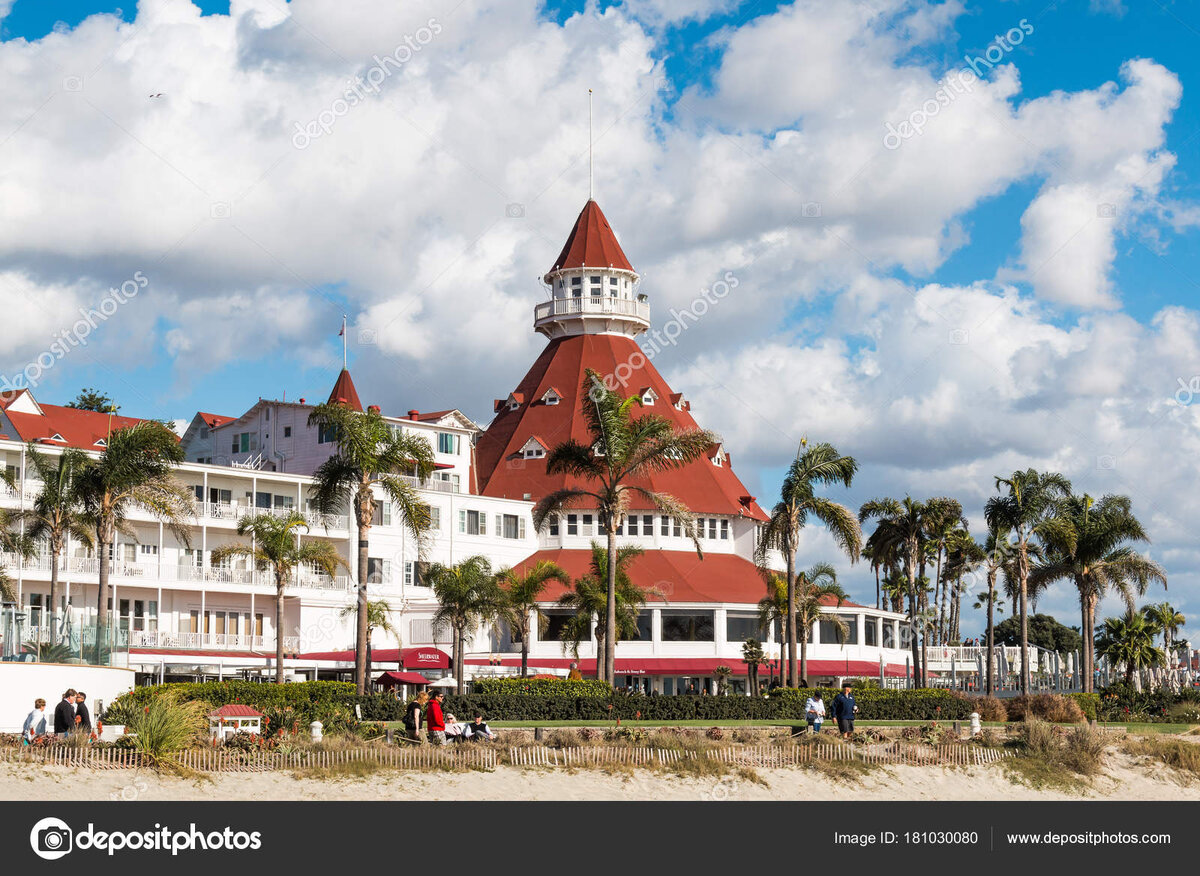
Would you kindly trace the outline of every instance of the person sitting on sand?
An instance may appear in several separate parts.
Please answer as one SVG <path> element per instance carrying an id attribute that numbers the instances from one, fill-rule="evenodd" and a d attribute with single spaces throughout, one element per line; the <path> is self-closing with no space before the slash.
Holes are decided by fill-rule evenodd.
<path id="1" fill-rule="evenodd" d="M 477 714 L 473 722 L 469 723 L 466 727 L 466 738 L 470 741 L 474 742 L 487 741 L 494 741 L 494 736 L 481 714 Z"/>

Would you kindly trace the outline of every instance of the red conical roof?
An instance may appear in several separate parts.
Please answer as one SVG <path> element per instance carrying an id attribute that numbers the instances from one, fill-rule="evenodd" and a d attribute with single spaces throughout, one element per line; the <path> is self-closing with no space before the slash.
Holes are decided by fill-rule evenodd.
<path id="1" fill-rule="evenodd" d="M 353 410 L 362 412 L 363 408 L 348 369 L 342 368 L 328 399 L 328 403 L 344 402 Z"/>
<path id="2" fill-rule="evenodd" d="M 550 271 L 586 267 L 603 268 L 607 267 L 630 271 L 634 271 L 622 250 L 610 225 L 597 203 L 590 198 L 580 213 L 564 246 Z"/>
<path id="3" fill-rule="evenodd" d="M 632 338 L 622 335 L 584 334 L 552 339 L 512 395 L 523 399 L 516 411 L 504 405 L 477 443 L 476 454 L 481 494 L 522 500 L 527 493 L 535 501 L 554 490 L 580 483 L 565 475 L 547 475 L 545 457 L 525 459 L 520 451 L 533 436 L 550 448 L 572 437 L 588 445 L 592 442 L 580 408 L 581 387 L 587 367 L 603 375 L 631 371 L 625 386 L 617 391 L 629 396 L 644 388 L 652 389 L 658 401 L 637 413 L 653 413 L 669 419 L 679 429 L 699 428 L 689 411 L 676 408 L 669 400 L 675 394 Z M 766 516 L 728 465 L 715 465 L 710 456 L 704 456 L 684 468 L 652 473 L 642 485 L 676 497 L 697 514 L 745 515 L 763 521 Z M 563 395 L 558 404 L 547 404 L 541 399 L 552 386 Z M 652 511 L 652 506 L 638 495 L 632 495 L 631 508 Z"/>

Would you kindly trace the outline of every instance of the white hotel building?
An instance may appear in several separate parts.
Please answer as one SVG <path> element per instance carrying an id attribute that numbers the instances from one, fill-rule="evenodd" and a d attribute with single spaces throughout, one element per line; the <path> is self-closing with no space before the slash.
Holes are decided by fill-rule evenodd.
<path id="1" fill-rule="evenodd" d="M 186 545 L 148 514 L 133 512 L 134 537 L 119 536 L 112 561 L 112 612 L 128 635 L 129 666 L 156 677 L 213 677 L 273 672 L 275 637 L 284 639 L 285 670 L 296 677 L 344 677 L 353 667 L 354 620 L 342 612 L 354 603 L 355 524 L 346 514 L 321 516 L 310 505 L 311 473 L 337 449 L 307 424 L 312 405 L 298 401 L 258 400 L 240 417 L 197 413 L 181 436 L 187 459 L 177 476 L 196 493 L 195 514 Z M 435 451 L 437 470 L 421 493 L 433 509 L 434 531 L 427 554 L 421 558 L 384 501 L 369 532 L 370 598 L 386 600 L 403 644 L 377 630 L 373 642 L 374 671 L 402 668 L 437 675 L 448 665 L 449 636 L 431 628 L 436 598 L 420 581 L 419 559 L 450 564 L 481 553 L 497 568 L 553 559 L 574 578 L 586 571 L 592 539 L 602 539 L 594 509 L 581 507 L 537 534 L 530 518 L 535 501 L 568 480 L 546 474 L 546 453 L 568 437 L 588 440 L 578 406 L 585 368 L 626 377 L 623 393 L 640 393 L 645 409 L 684 427 L 696 427 L 688 401 L 666 384 L 634 339 L 651 328 L 648 299 L 598 204 L 589 200 L 545 280 L 550 298 L 534 308 L 534 327 L 550 341 L 518 386 L 501 389 L 491 424 L 483 429 L 458 410 L 387 417 L 395 428 L 424 436 Z M 741 690 L 746 674 L 740 648 L 747 637 L 763 638 L 768 655 L 780 653 L 773 631 L 757 630 L 757 603 L 766 590 L 751 560 L 764 511 L 733 473 L 729 449 L 717 443 L 706 457 L 680 470 L 653 475 L 650 486 L 683 500 L 701 520 L 703 561 L 675 523 L 652 508 L 634 506 L 619 536 L 646 549 L 629 568 L 635 582 L 663 593 L 648 600 L 636 639 L 617 644 L 618 681 L 665 693 L 711 686 L 715 667 L 727 665 Z M 283 630 L 274 629 L 276 591 L 269 577 L 238 561 L 213 564 L 212 549 L 237 540 L 236 523 L 244 514 L 298 509 L 309 515 L 307 537 L 330 541 L 348 565 L 337 578 L 303 571 L 286 593 Z M 40 403 L 27 390 L 0 395 L 0 462 L 19 477 L 16 491 L 0 488 L 0 506 L 26 508 L 40 486 L 28 477 L 26 441 L 49 453 L 68 445 L 101 454 L 107 433 L 133 420 Z M 839 643 L 827 621 L 810 630 L 809 681 L 884 674 L 895 683 L 905 676 L 907 652 L 900 647 L 900 614 L 851 603 L 826 608 L 846 618 L 851 635 Z M 0 557 L 16 582 L 26 632 L 46 622 L 50 562 L 45 552 L 32 560 Z M 60 563 L 60 606 L 95 611 L 98 560 L 84 545 L 71 543 Z M 517 672 L 519 649 L 506 630 L 480 629 L 465 655 L 469 677 Z M 531 642 L 531 670 L 564 674 L 571 659 L 556 636 L 562 617 L 554 602 L 565 588 L 552 584 L 545 593 L 549 630 Z M 347 369 L 339 373 L 329 399 L 364 409 Z M 595 640 L 580 650 L 581 669 L 595 672 Z M 6 655 L 13 653 L 15 630 L 4 629 Z"/>

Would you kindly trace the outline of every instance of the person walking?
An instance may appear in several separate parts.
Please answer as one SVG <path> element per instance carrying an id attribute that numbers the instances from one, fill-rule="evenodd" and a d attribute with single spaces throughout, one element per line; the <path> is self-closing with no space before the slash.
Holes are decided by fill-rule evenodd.
<path id="1" fill-rule="evenodd" d="M 805 707 L 806 719 L 810 733 L 820 734 L 822 725 L 826 714 L 826 708 L 821 693 L 815 690 L 813 694 L 806 702 Z"/>
<path id="2" fill-rule="evenodd" d="M 34 708 L 25 719 L 22 730 L 22 736 L 23 744 L 31 744 L 39 737 L 46 733 L 47 721 L 45 713 L 46 703 L 45 699 L 37 698 Z"/>
<path id="3" fill-rule="evenodd" d="M 64 737 L 74 729 L 75 725 L 76 698 L 77 692 L 73 689 L 68 689 L 54 711 L 53 731 L 57 736 Z"/>
<path id="4" fill-rule="evenodd" d="M 858 710 L 855 699 L 852 694 L 852 686 L 847 682 L 842 688 L 842 692 L 835 697 L 832 703 L 834 717 L 838 724 L 839 731 L 843 738 L 849 738 L 854 732 L 855 715 Z"/>
<path id="5" fill-rule="evenodd" d="M 435 693 L 426 710 L 425 720 L 429 741 L 433 744 L 442 746 L 446 745 L 446 729 L 443 708 L 445 697 L 445 692 L 440 690 Z"/>
<path id="6" fill-rule="evenodd" d="M 426 691 L 421 691 L 407 705 L 404 717 L 404 723 L 407 735 L 416 742 L 421 739 L 420 733 L 423 720 L 423 711 L 430 698 Z"/>
<path id="7" fill-rule="evenodd" d="M 86 694 L 80 690 L 76 695 L 75 729 L 80 731 L 90 736 L 92 729 L 92 723 L 89 710 L 86 704 Z"/>

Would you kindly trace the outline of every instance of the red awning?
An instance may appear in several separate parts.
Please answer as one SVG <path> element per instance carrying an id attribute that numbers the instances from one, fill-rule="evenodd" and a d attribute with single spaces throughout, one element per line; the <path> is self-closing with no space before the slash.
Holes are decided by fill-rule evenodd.
<path id="1" fill-rule="evenodd" d="M 450 667 L 450 656 L 436 647 L 415 647 L 402 649 L 383 649 L 373 648 L 371 652 L 372 663 L 399 663 L 404 670 L 421 669 L 445 669 Z M 354 653 L 352 649 L 338 651 L 306 653 L 299 656 L 297 660 L 328 661 L 354 663 Z"/>
<path id="2" fill-rule="evenodd" d="M 735 676 L 746 676 L 748 668 L 745 663 L 711 658 L 618 658 L 615 669 L 617 675 L 712 675 L 716 667 L 724 665 L 730 668 Z M 879 663 L 862 660 L 809 660 L 807 664 L 808 675 L 815 677 L 846 676 L 879 677 Z M 530 658 L 527 664 L 532 668 L 547 668 L 568 669 L 571 662 L 578 662 L 580 671 L 586 676 L 595 674 L 595 660 L 573 661 L 569 658 Z M 906 677 L 905 666 L 885 663 L 885 676 L 890 677 Z M 474 658 L 467 658 L 465 662 L 470 665 L 497 665 L 493 660 Z M 520 658 L 502 658 L 498 665 L 520 667 Z M 770 674 L 768 666 L 759 666 L 760 678 Z"/>
<path id="3" fill-rule="evenodd" d="M 388 687 L 393 687 L 400 684 L 425 685 L 429 683 L 429 680 L 423 676 L 412 672 L 406 672 L 388 671 L 383 673 L 375 679 L 375 683 Z"/>

